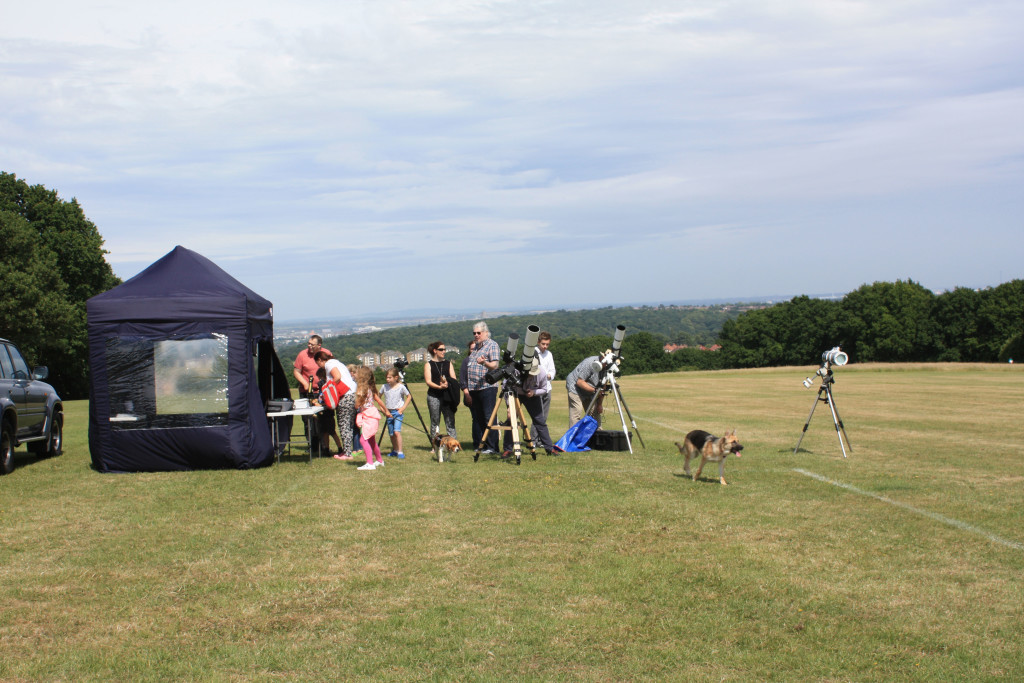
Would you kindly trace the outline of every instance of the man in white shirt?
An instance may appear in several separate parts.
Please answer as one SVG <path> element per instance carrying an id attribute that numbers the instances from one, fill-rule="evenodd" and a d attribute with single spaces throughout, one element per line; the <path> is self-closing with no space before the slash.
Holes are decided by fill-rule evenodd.
<path id="1" fill-rule="evenodd" d="M 549 349 L 551 342 L 551 333 L 542 330 L 538 336 L 537 357 L 547 381 L 540 396 L 542 400 L 542 413 L 546 425 L 551 401 L 552 381 L 555 377 L 556 371 L 553 356 Z M 531 437 L 535 442 L 537 438 L 537 428 L 531 424 Z"/>

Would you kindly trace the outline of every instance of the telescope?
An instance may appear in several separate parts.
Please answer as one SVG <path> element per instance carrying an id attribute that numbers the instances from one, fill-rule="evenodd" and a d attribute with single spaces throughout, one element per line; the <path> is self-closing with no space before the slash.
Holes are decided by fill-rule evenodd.
<path id="1" fill-rule="evenodd" d="M 604 386 L 609 382 L 610 377 L 619 373 L 622 359 L 620 351 L 625 334 L 625 326 L 618 325 L 615 331 L 611 348 L 606 350 L 598 356 L 591 366 L 593 371 L 599 373 L 599 377 L 598 384 Z"/>
<path id="2" fill-rule="evenodd" d="M 488 371 L 485 375 L 486 381 L 491 384 L 506 380 L 515 386 L 521 386 L 526 374 L 530 372 L 537 363 L 536 348 L 540 331 L 539 327 L 535 325 L 528 325 L 522 357 L 516 361 L 516 355 L 519 343 L 519 335 L 515 333 L 510 333 L 506 347 L 502 354 L 502 364 L 497 368 Z"/>
<path id="3" fill-rule="evenodd" d="M 831 381 L 831 366 L 844 366 L 849 362 L 849 358 L 848 354 L 842 351 L 838 345 L 831 349 L 823 352 L 821 357 L 822 361 L 821 367 L 816 371 L 816 375 L 821 377 L 826 381 Z M 803 381 L 804 388 L 811 388 L 814 380 L 810 377 L 806 377 Z"/>
<path id="4" fill-rule="evenodd" d="M 598 374 L 595 384 L 596 391 L 586 411 L 587 416 L 592 416 L 597 409 L 604 395 L 611 394 L 614 398 L 619 412 L 622 429 L 629 451 L 633 452 L 631 436 L 626 424 L 626 416 L 628 415 L 630 423 L 641 443 L 645 447 L 638 428 L 615 377 L 620 373 L 622 359 L 621 348 L 625 335 L 626 327 L 618 324 L 615 329 L 611 348 L 598 355 L 596 359 L 591 366 L 592 371 Z"/>
<path id="5" fill-rule="evenodd" d="M 535 356 L 540 330 L 537 325 L 528 325 L 523 352 L 520 358 L 516 358 L 520 338 L 515 332 L 510 335 L 499 366 L 485 373 L 485 379 L 490 384 L 501 382 L 500 400 L 496 401 L 486 427 L 478 443 L 483 445 L 491 429 L 511 431 L 515 461 L 517 465 L 521 462 L 520 428 L 524 430 L 524 437 L 531 450 L 532 459 L 536 460 L 536 451 L 525 425 L 525 420 L 516 390 L 521 388 L 528 374 L 535 374 L 540 368 L 539 359 Z M 497 423 L 498 409 L 502 402 L 506 404 L 507 420 L 501 424 Z M 474 462 L 478 460 L 481 451 L 478 444 L 474 458 Z"/>
<path id="6" fill-rule="evenodd" d="M 821 365 L 815 374 L 822 379 L 816 398 L 793 453 L 797 453 L 808 428 L 815 409 L 819 401 L 826 403 L 830 409 L 844 458 L 847 457 L 847 448 L 849 441 L 845 431 L 845 427 L 839 415 L 834 399 L 831 388 L 835 381 L 832 366 L 845 366 L 849 361 L 849 356 L 838 345 L 822 353 L 821 358 Z M 811 388 L 814 381 L 811 377 L 806 377 L 803 381 L 804 388 Z"/>
<path id="7" fill-rule="evenodd" d="M 831 364 L 838 366 L 843 366 L 847 364 L 849 360 L 848 354 L 842 351 L 839 346 L 836 346 L 831 349 L 822 353 L 822 363 L 826 365 Z"/>

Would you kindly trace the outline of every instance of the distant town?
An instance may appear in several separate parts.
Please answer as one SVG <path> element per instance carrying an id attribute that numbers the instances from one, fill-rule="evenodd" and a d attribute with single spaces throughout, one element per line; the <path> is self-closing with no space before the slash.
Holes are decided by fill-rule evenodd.
<path id="1" fill-rule="evenodd" d="M 351 320 L 309 320 L 286 323 L 275 322 L 275 343 L 285 344 L 305 341 L 309 334 L 317 334 L 326 337 L 378 332 L 387 329 L 400 327 L 472 320 L 480 320 L 513 314 L 515 312 L 499 311 L 482 311 L 473 313 L 445 314 L 432 314 L 367 321 Z M 538 310 L 530 313 L 539 313 L 548 312 Z"/>

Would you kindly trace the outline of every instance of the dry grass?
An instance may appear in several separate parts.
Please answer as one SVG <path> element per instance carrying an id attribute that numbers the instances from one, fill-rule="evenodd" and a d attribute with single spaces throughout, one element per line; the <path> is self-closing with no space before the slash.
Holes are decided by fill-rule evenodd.
<path id="1" fill-rule="evenodd" d="M 622 387 L 648 447 L 637 454 L 593 453 L 524 460 L 522 466 L 465 455 L 452 465 L 430 462 L 422 434 L 406 432 L 408 460 L 368 474 L 332 460 L 289 462 L 255 472 L 101 475 L 89 469 L 84 402 L 68 406 L 66 455 L 53 461 L 19 455 L 17 471 L 0 480 L 0 643 L 0 680 L 272 679 L 473 680 L 877 680 L 1020 679 L 1024 674 L 1021 648 L 1024 556 L 1024 431 L 1018 414 L 1024 398 L 1022 369 L 1008 366 L 854 366 L 838 369 L 834 395 L 854 449 L 844 461 L 827 408 L 818 407 L 798 455 L 792 452 L 816 395 L 799 384 L 815 367 L 626 377 Z M 709 470 L 698 484 L 685 479 L 673 443 L 694 427 L 716 432 L 735 427 L 746 449 L 726 466 L 727 488 Z M 557 392 L 551 423 L 564 426 L 564 392 Z M 467 410 L 458 412 L 460 434 L 469 434 Z"/>

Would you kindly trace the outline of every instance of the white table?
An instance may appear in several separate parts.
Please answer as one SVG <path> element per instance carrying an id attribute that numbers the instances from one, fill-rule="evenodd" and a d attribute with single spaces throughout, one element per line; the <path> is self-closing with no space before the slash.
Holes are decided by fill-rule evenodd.
<path id="1" fill-rule="evenodd" d="M 307 449 L 309 456 L 309 462 L 312 463 L 313 453 L 313 439 L 320 439 L 316 421 L 310 421 L 308 429 L 304 430 L 306 435 L 302 441 L 293 441 L 289 433 L 287 441 L 279 442 L 279 423 L 277 419 L 288 416 L 298 416 L 305 420 L 323 411 L 323 406 L 311 406 L 306 408 L 294 409 L 287 411 L 265 413 L 271 422 L 272 434 L 276 459 L 279 463 L 282 450 L 277 445 L 282 444 L 289 455 L 292 444 L 297 444 Z"/>

